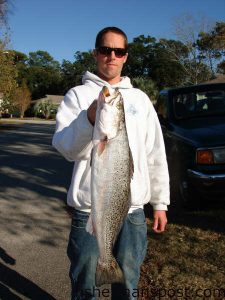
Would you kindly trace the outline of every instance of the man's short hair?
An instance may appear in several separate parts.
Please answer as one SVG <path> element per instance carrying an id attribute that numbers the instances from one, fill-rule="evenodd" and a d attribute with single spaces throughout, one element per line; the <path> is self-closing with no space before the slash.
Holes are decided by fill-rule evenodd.
<path id="1" fill-rule="evenodd" d="M 103 39 L 103 37 L 106 33 L 111 32 L 119 34 L 123 36 L 124 38 L 124 44 L 126 51 L 128 48 L 128 42 L 127 35 L 120 29 L 116 27 L 105 27 L 107 28 L 103 28 L 97 35 L 96 38 L 95 47 L 96 49 L 102 46 L 101 44 Z"/>

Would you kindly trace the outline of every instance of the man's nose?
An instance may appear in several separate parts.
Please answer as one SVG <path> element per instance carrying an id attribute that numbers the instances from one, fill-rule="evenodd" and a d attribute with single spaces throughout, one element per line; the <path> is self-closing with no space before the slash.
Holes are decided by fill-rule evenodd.
<path id="1" fill-rule="evenodd" d="M 115 59 L 116 57 L 114 49 L 113 51 L 111 51 L 110 57 L 111 59 Z"/>

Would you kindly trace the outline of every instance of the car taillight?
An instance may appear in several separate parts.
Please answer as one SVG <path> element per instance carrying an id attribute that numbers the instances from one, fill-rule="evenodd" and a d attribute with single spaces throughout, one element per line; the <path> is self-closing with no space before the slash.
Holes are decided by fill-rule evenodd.
<path id="1" fill-rule="evenodd" d="M 225 164 L 225 148 L 223 147 L 217 147 L 219 148 L 203 149 L 197 149 L 196 154 L 196 163 L 199 164 Z"/>
<path id="2" fill-rule="evenodd" d="M 208 149 L 204 150 L 197 150 L 196 160 L 197 164 L 214 164 L 214 159 L 212 150 L 207 150 Z"/>

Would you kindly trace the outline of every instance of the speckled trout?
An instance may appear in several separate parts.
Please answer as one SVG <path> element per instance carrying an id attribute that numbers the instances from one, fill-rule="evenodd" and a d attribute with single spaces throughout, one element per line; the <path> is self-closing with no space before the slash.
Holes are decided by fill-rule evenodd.
<path id="1" fill-rule="evenodd" d="M 130 183 L 133 167 L 128 141 L 125 120 L 123 101 L 121 93 L 117 90 L 110 96 L 107 87 L 104 87 L 98 99 L 95 124 L 93 138 L 93 147 L 91 167 L 91 181 L 92 205 L 91 212 L 86 228 L 89 233 L 96 235 L 99 249 L 99 256 L 96 269 L 96 275 L 95 279 L 97 287 L 106 284 L 110 284 L 116 282 L 124 282 L 124 277 L 122 271 L 113 255 L 113 247 L 120 231 L 124 219 L 128 212 L 130 205 Z"/>

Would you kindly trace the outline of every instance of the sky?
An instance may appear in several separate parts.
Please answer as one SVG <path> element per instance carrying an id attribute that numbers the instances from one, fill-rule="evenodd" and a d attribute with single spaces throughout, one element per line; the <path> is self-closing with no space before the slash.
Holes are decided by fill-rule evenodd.
<path id="1" fill-rule="evenodd" d="M 11 42 L 10 47 L 15 50 L 28 54 L 31 52 L 41 50 L 46 51 L 56 60 L 60 62 L 64 59 L 70 61 L 74 61 L 74 55 L 76 51 L 88 51 L 94 48 L 96 34 L 103 28 L 109 26 L 115 26 L 120 28 L 126 32 L 129 42 L 140 35 L 149 35 L 157 38 L 176 38 L 174 32 L 173 21 L 186 14 L 192 15 L 195 18 L 205 17 L 211 22 L 225 22 L 225 0 L 116 0 L 112 1 L 94 0 L 18 0 L 12 0 L 14 4 L 9 19 L 9 24 L 11 32 Z"/>

